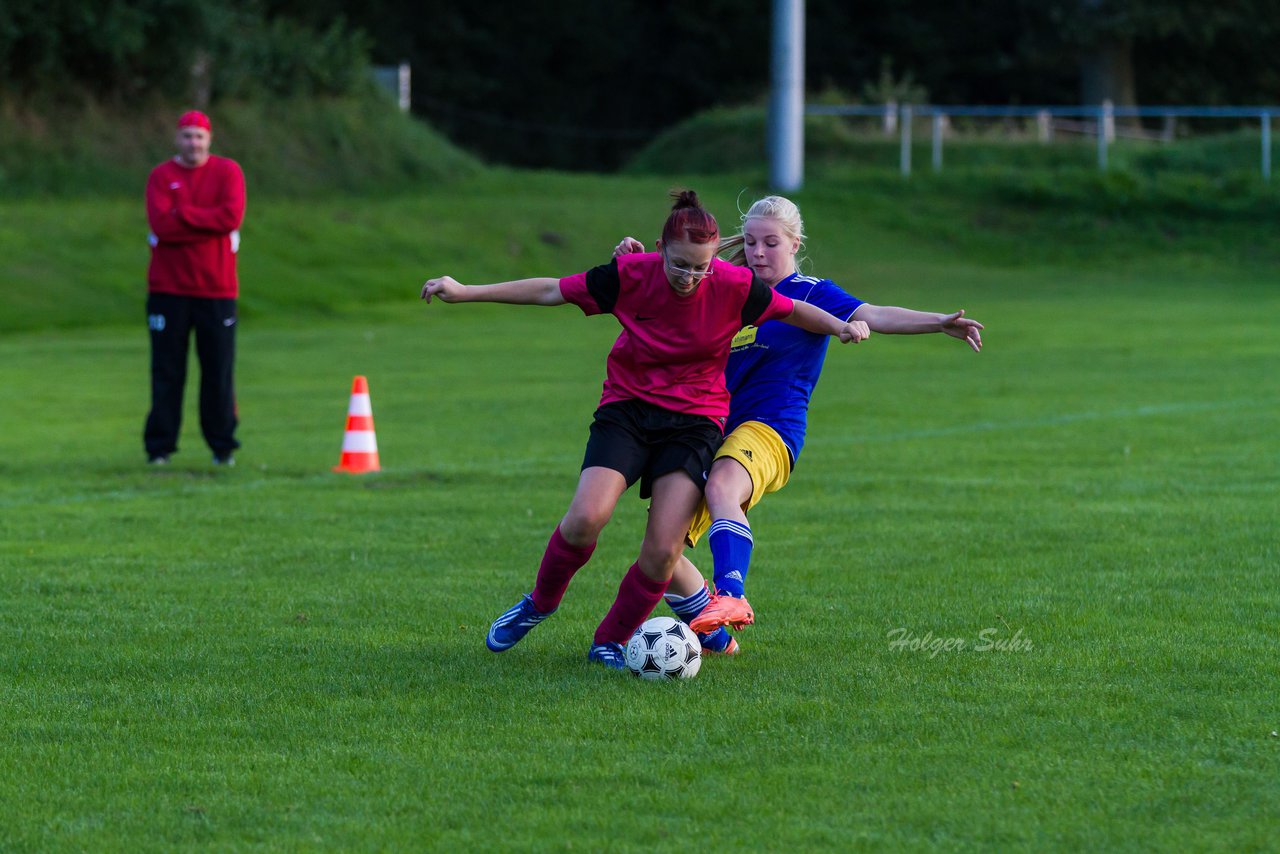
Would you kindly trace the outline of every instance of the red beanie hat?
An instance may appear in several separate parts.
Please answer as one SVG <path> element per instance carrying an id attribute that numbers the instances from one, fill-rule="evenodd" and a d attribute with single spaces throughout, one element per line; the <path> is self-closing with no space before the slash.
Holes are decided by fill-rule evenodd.
<path id="1" fill-rule="evenodd" d="M 179 129 L 187 127 L 200 127 L 212 133 L 211 121 L 205 113 L 195 110 L 184 113 L 179 119 L 177 125 Z"/>

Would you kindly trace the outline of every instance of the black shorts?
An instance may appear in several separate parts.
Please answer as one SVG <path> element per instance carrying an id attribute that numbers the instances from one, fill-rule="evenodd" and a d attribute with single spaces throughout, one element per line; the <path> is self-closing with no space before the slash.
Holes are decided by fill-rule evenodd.
<path id="1" fill-rule="evenodd" d="M 641 484 L 640 497 L 645 500 L 651 496 L 653 480 L 674 471 L 685 471 L 700 489 L 704 489 L 714 455 L 723 440 L 722 430 L 708 417 L 673 412 L 639 400 L 627 400 L 602 405 L 595 413 L 582 468 L 597 466 L 611 469 L 623 475 L 629 488 L 638 478 Z"/>

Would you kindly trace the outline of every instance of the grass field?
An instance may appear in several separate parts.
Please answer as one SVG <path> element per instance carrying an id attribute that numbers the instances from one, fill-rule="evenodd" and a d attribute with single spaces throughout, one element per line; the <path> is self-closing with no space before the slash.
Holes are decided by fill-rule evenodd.
<path id="1" fill-rule="evenodd" d="M 666 181 L 492 175 L 437 197 L 258 203 L 260 233 L 246 232 L 239 388 L 244 447 L 235 470 L 213 471 L 190 409 L 180 453 L 165 471 L 142 466 L 146 347 L 136 283 L 146 256 L 127 231 L 137 199 L 8 203 L 4 210 L 9 308 L 24 313 L 0 338 L 0 850 L 801 850 L 1273 850 L 1280 832 L 1277 594 L 1280 401 L 1274 247 L 1258 239 L 1263 223 L 1192 221 L 1173 239 L 1138 220 L 966 205 L 944 191 L 826 184 L 803 195 L 815 268 L 871 301 L 943 310 L 962 306 L 988 326 L 982 355 L 937 335 L 834 347 L 811 412 L 811 438 L 790 486 L 752 513 L 758 545 L 750 582 L 759 624 L 743 632 L 739 658 L 708 660 L 692 682 L 654 685 L 587 666 L 585 647 L 639 541 L 645 506 L 628 495 L 559 613 L 511 652 L 496 657 L 482 647 L 488 622 L 529 587 L 544 542 L 569 499 L 614 326 L 571 309 L 420 305 L 414 297 L 424 275 L 452 271 L 464 280 L 585 269 L 622 232 L 658 227 Z M 334 474 L 352 374 L 369 376 L 384 472 L 358 479 Z M 17 224 L 35 221 L 82 238 L 33 250 Z M 730 210 L 741 183 L 707 181 L 716 209 Z M 84 229 L 107 218 L 95 268 Z"/>

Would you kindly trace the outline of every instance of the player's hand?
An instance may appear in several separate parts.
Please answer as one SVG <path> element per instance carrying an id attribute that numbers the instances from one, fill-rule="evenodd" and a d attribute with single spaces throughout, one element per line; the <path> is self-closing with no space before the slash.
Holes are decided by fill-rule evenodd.
<path id="1" fill-rule="evenodd" d="M 462 300 L 466 287 L 448 275 L 427 281 L 422 288 L 420 298 L 430 303 L 433 296 L 437 297 L 446 304 Z"/>
<path id="2" fill-rule="evenodd" d="M 871 333 L 867 322 L 854 320 L 845 323 L 838 333 L 837 336 L 842 343 L 856 343 L 868 339 Z"/>
<path id="3" fill-rule="evenodd" d="M 645 252 L 644 244 L 632 237 L 626 236 L 618 243 L 613 252 L 614 257 L 618 257 L 629 254 L 641 253 Z"/>
<path id="4" fill-rule="evenodd" d="M 982 345 L 980 332 L 984 327 L 980 322 L 964 317 L 964 309 L 941 318 L 941 331 L 950 336 L 966 342 L 976 352 L 980 352 Z"/>

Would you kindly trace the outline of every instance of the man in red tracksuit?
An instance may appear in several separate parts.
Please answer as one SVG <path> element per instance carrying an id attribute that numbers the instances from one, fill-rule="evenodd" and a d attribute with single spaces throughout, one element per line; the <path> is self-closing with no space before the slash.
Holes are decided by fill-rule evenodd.
<path id="1" fill-rule="evenodd" d="M 175 141 L 178 154 L 152 170 L 145 193 L 152 253 L 148 274 L 147 313 L 151 344 L 151 408 L 145 425 L 144 442 L 150 464 L 166 464 L 177 448 L 188 357 L 188 344 L 193 328 L 201 371 L 199 408 L 202 432 L 217 465 L 234 465 L 233 451 L 240 446 L 234 435 L 238 422 L 233 381 L 237 292 L 236 255 L 245 205 L 245 181 L 237 162 L 210 154 L 211 122 L 205 114 L 191 110 L 180 117 Z"/>

